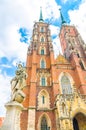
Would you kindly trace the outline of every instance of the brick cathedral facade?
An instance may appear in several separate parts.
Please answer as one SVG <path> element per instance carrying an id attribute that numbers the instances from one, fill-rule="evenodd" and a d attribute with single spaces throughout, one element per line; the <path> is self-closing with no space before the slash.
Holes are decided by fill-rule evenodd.
<path id="1" fill-rule="evenodd" d="M 86 98 L 86 46 L 77 30 L 75 26 L 67 25 L 63 19 L 62 20 L 62 25 L 61 27 L 59 36 L 62 49 L 63 55 L 59 54 L 55 60 L 54 55 L 54 53 L 51 36 L 51 32 L 48 24 L 43 21 L 42 16 L 40 16 L 39 22 L 34 23 L 32 38 L 31 44 L 28 49 L 27 56 L 27 65 L 26 63 L 28 76 L 27 83 L 27 90 L 26 92 L 27 96 L 23 104 L 24 106 L 28 108 L 27 113 L 25 110 L 22 114 L 21 117 L 25 116 L 24 123 L 22 119 L 21 120 L 21 130 L 27 130 L 25 129 L 32 130 L 86 130 Z M 22 124 L 25 128 L 25 123 L 26 125 L 26 129 L 22 128 Z"/>
<path id="2" fill-rule="evenodd" d="M 23 109 L 21 110 L 20 119 L 20 129 L 18 130 L 86 130 L 86 46 L 75 26 L 68 25 L 63 19 L 63 17 L 61 13 L 62 23 L 59 36 L 63 54 L 59 54 L 55 60 L 54 55 L 54 53 L 51 36 L 51 32 L 48 24 L 44 22 L 42 16 L 42 12 L 40 12 L 40 17 L 39 22 L 35 22 L 35 23 L 33 27 L 32 40 L 30 46 L 28 47 L 27 56 L 26 67 L 28 76 L 26 82 L 26 87 L 24 90 L 24 92 L 26 96 L 22 104 L 23 104 Z"/>

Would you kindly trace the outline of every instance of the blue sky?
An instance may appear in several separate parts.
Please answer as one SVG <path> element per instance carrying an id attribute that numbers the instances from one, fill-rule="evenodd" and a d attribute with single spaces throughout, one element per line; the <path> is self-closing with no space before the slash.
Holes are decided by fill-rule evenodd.
<path id="1" fill-rule="evenodd" d="M 55 54 L 55 56 L 58 55 L 60 49 L 61 50 L 60 46 L 59 37 L 59 31 L 61 26 L 61 22 L 59 10 L 61 8 L 65 21 L 69 24 L 73 25 L 74 24 L 76 26 L 85 42 L 86 42 L 86 38 L 85 34 L 86 30 L 86 0 L 39 0 L 32 0 L 34 1 L 28 0 L 7 0 L 9 1 L 4 0 L 0 0 L 0 116 L 5 116 L 5 113 L 6 111 L 4 107 L 4 104 L 10 100 L 11 90 L 10 80 L 15 76 L 16 64 L 20 62 L 20 61 L 24 63 L 25 65 L 26 60 L 27 50 L 28 46 L 30 43 L 33 25 L 34 23 L 34 21 L 38 21 L 39 19 L 40 6 L 42 6 L 43 16 L 44 20 L 48 23 L 50 23 L 51 32 L 52 36 L 53 43 Z"/>

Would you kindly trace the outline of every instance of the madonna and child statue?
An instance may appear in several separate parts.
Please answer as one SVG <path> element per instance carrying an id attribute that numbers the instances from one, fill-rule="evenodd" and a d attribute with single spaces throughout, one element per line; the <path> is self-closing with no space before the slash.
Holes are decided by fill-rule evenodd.
<path id="1" fill-rule="evenodd" d="M 17 102 L 21 103 L 25 97 L 25 93 L 24 95 L 23 90 L 26 85 L 26 80 L 27 76 L 26 69 L 21 65 L 23 64 L 18 64 L 18 65 L 17 69 L 15 73 L 16 75 L 15 76 L 11 81 L 11 91 L 12 89 L 11 97 L 11 101 L 17 101 Z"/>

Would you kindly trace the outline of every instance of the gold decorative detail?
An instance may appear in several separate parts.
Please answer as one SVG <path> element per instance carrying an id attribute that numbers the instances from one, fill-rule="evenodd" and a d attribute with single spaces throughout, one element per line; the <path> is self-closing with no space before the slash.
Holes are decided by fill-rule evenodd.
<path id="1" fill-rule="evenodd" d="M 57 58 L 56 57 L 56 62 L 57 64 L 61 63 L 65 64 L 66 63 L 70 64 L 69 63 L 65 58 L 63 55 L 59 54 Z"/>

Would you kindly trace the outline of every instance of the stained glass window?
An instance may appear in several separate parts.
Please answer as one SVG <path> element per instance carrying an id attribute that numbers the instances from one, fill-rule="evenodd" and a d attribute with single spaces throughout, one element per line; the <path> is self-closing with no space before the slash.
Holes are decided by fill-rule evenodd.
<path id="1" fill-rule="evenodd" d="M 68 77 L 64 75 L 63 77 L 62 75 L 61 81 L 62 93 L 65 94 L 71 94 L 72 92 L 71 85 L 70 81 Z"/>

